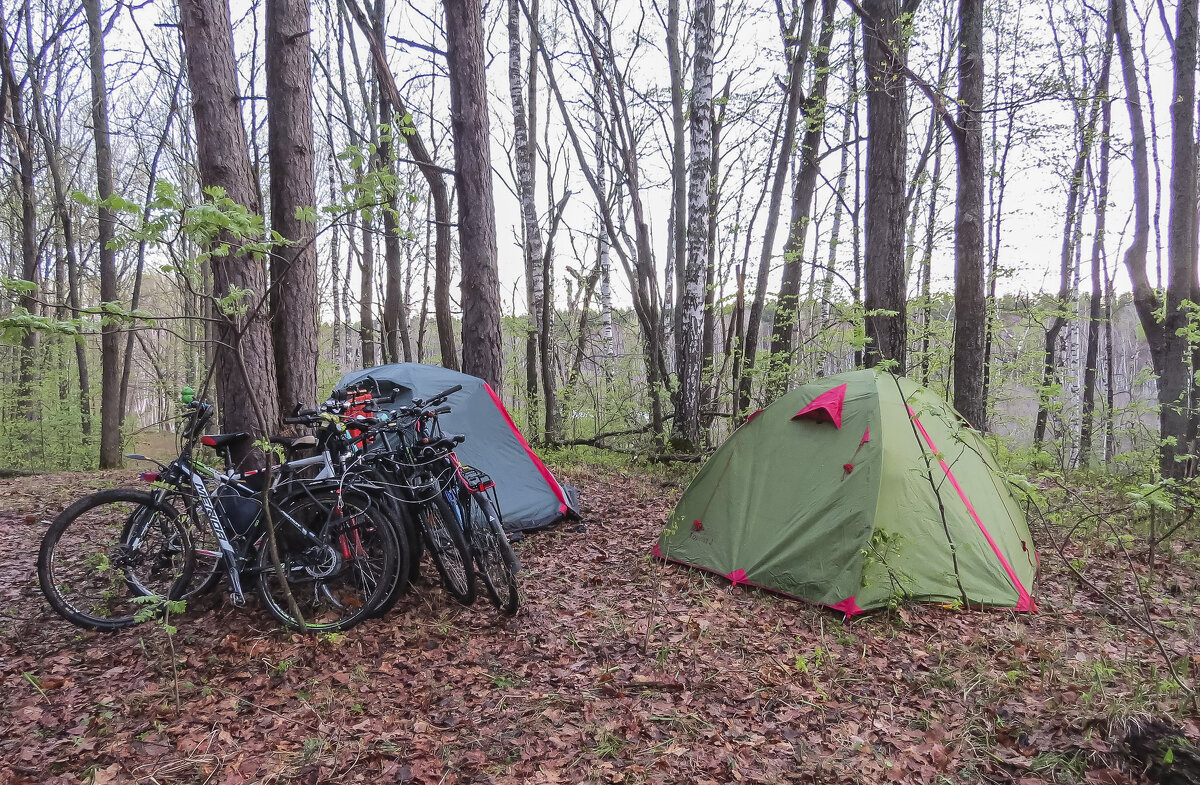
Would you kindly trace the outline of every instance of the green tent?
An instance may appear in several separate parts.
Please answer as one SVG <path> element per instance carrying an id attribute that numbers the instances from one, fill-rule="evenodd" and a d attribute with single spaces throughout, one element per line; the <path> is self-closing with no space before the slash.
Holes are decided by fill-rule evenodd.
<path id="1" fill-rule="evenodd" d="M 789 393 L 742 425 L 703 466 L 681 499 L 653 551 L 657 557 L 715 572 L 736 583 L 755 585 L 854 615 L 901 599 L 1037 611 L 1031 592 L 1038 562 L 1025 518 L 984 440 L 940 396 L 910 380 L 880 371 L 864 370 L 818 379 Z"/>

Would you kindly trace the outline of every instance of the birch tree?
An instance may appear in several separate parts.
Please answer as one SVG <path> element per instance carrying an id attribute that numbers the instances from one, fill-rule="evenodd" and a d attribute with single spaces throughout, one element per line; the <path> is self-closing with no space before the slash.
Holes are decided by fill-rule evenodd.
<path id="1" fill-rule="evenodd" d="M 672 439 L 677 449 L 691 453 L 699 448 L 701 433 L 700 399 L 701 395 L 703 316 L 709 236 L 708 227 L 712 181 L 711 169 L 713 137 L 712 118 L 714 27 L 715 4 L 712 0 L 697 0 L 693 21 L 694 44 L 692 97 L 690 109 L 690 164 L 688 196 L 687 252 L 679 304 L 679 328 L 676 338 L 676 360 L 678 379 L 675 401 Z"/>

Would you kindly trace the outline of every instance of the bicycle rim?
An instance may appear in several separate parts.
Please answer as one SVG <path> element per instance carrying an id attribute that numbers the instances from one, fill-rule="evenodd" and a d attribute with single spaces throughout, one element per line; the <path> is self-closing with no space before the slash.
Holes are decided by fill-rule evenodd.
<path id="1" fill-rule="evenodd" d="M 38 562 L 39 585 L 55 611 L 76 625 L 90 629 L 112 631 L 155 616 L 166 599 L 179 599 L 191 577 L 195 559 L 188 533 L 177 512 L 167 505 L 158 504 L 150 494 L 132 490 L 115 490 L 96 493 L 72 505 L 55 520 L 42 540 Z"/>
<path id="2" fill-rule="evenodd" d="M 469 506 L 472 554 L 487 595 L 492 604 L 505 615 L 515 615 L 520 603 L 519 592 L 515 574 L 505 550 L 508 544 L 497 515 L 489 501 L 478 494 L 471 493 Z"/>
<path id="3" fill-rule="evenodd" d="M 468 547 L 464 540 L 462 530 L 446 502 L 439 497 L 421 506 L 417 515 L 433 560 L 447 592 L 462 604 L 471 605 L 476 597 L 475 576 Z"/>

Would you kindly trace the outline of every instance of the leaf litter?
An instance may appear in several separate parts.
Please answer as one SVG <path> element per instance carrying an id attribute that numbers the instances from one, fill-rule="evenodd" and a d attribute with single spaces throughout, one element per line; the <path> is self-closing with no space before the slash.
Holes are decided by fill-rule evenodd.
<path id="1" fill-rule="evenodd" d="M 484 600 L 466 609 L 444 596 L 427 564 L 414 591 L 387 616 L 338 635 L 310 638 L 281 631 L 257 608 L 232 609 L 221 594 L 197 601 L 180 620 L 174 640 L 182 708 L 177 710 L 166 632 L 150 624 L 113 634 L 82 632 L 54 615 L 36 587 L 36 546 L 50 518 L 83 493 L 132 481 L 129 471 L 0 479 L 0 538 L 10 556 L 0 566 L 0 783 L 461 783 L 614 783 L 1139 782 L 1140 775 L 1121 764 L 1116 723 L 1138 716 L 1166 718 L 1197 739 L 1200 724 L 1146 639 L 1077 587 L 1064 569 L 1043 558 L 1038 615 L 910 606 L 844 623 L 837 614 L 650 559 L 650 549 L 679 493 L 679 484 L 641 475 L 580 469 L 563 475 L 581 488 L 586 532 L 553 531 L 529 535 L 519 545 L 524 605 L 515 619 L 501 619 Z M 1155 610 L 1161 633 L 1183 672 L 1200 671 L 1194 648 L 1200 569 L 1179 547 L 1156 572 L 1174 597 Z M 1116 551 L 1091 548 L 1088 573 L 1131 601 L 1137 588 Z"/>

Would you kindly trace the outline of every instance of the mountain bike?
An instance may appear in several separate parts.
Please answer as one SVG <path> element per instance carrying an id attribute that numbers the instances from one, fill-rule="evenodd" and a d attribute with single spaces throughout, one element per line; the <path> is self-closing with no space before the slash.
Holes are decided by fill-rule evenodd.
<path id="1" fill-rule="evenodd" d="M 43 539 L 37 563 L 41 588 L 54 610 L 77 626 L 110 632 L 139 622 L 146 604 L 178 599 L 187 591 L 198 561 L 190 529 L 210 532 L 230 583 L 230 597 L 235 606 L 245 605 L 247 588 L 256 588 L 266 610 L 282 624 L 311 631 L 344 630 L 374 615 L 401 582 L 397 574 L 408 567 L 400 532 L 372 501 L 369 489 L 332 479 L 298 484 L 277 500 L 248 484 L 243 477 L 219 472 L 193 459 L 194 446 L 213 413 L 210 403 L 192 402 L 186 405 L 180 454 L 158 474 L 152 492 L 124 489 L 100 492 L 75 503 L 56 518 Z M 227 449 L 251 437 L 245 433 L 204 436 L 216 449 Z M 274 567 L 267 517 L 273 525 L 281 572 Z M 285 583 L 300 615 L 293 611 L 284 587 Z"/>
<path id="2" fill-rule="evenodd" d="M 452 410 L 444 404 L 460 385 L 426 399 L 414 399 L 411 406 L 392 407 L 398 417 L 379 437 L 381 451 L 389 457 L 393 475 L 399 478 L 414 497 L 411 503 L 417 507 L 416 517 L 431 530 L 461 531 L 468 553 L 463 556 L 462 576 L 471 582 L 478 576 L 490 601 L 505 615 L 515 614 L 519 607 L 520 598 L 516 575 L 521 566 L 504 532 L 495 493 L 495 484 L 488 475 L 459 461 L 453 449 L 467 438 L 462 434 L 443 434 L 438 417 Z M 402 438 L 397 441 L 389 439 L 390 433 L 398 431 Z M 445 569 L 439 564 L 443 579 L 448 578 Z"/>
<path id="3" fill-rule="evenodd" d="M 394 400 L 394 396 L 382 396 L 376 384 L 375 394 L 363 388 L 335 392 L 335 397 L 353 402 L 347 410 L 346 438 L 348 451 L 356 457 L 346 463 L 347 472 L 364 471 L 386 491 L 389 498 L 407 513 L 414 541 L 422 544 L 429 553 L 445 590 L 461 604 L 472 605 L 476 596 L 476 584 L 470 549 L 458 517 L 443 497 L 438 478 L 428 470 L 431 461 L 416 457 L 417 442 L 414 427 L 425 403 L 416 398 L 411 406 L 394 406 L 388 411 L 379 407 Z M 410 569 L 415 570 L 419 561 L 420 546 L 411 551 Z M 430 399 L 442 402 L 462 386 L 456 386 Z"/>

